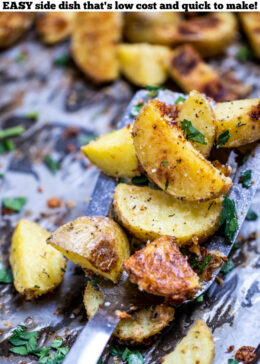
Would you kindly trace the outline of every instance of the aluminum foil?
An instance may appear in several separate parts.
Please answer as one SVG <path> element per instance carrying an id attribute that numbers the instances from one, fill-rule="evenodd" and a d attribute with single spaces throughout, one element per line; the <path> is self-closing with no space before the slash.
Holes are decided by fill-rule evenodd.
<path id="1" fill-rule="evenodd" d="M 65 43 L 54 47 L 44 47 L 32 32 L 28 37 L 14 47 L 0 54 L 0 127 L 9 127 L 22 124 L 26 129 L 24 135 L 16 139 L 17 149 L 13 152 L 0 156 L 0 169 L 5 175 L 4 179 L 0 179 L 0 197 L 27 196 L 27 204 L 21 213 L 13 215 L 0 215 L 0 259 L 7 268 L 11 234 L 18 220 L 23 217 L 36 221 L 46 228 L 52 231 L 61 224 L 84 214 L 97 177 L 97 170 L 88 163 L 79 150 L 83 138 L 87 135 L 96 135 L 108 132 L 116 126 L 133 94 L 133 88 L 123 80 L 101 87 L 93 86 L 76 68 L 72 63 L 65 67 L 55 66 L 55 59 L 60 56 L 69 52 L 69 44 Z M 260 253 L 259 238 L 240 239 L 240 248 L 235 250 L 231 258 L 237 267 L 225 277 L 222 286 L 215 282 L 201 303 L 194 303 L 176 310 L 175 321 L 154 340 L 152 345 L 139 348 L 148 364 L 160 364 L 160 358 L 173 349 L 176 344 L 198 318 L 205 320 L 212 330 L 216 348 L 215 364 L 227 363 L 232 354 L 225 351 L 233 344 L 236 350 L 243 345 L 258 346 L 260 339 L 259 315 L 260 307 L 260 288 L 259 279 Z M 66 345 L 72 345 L 78 333 L 87 321 L 82 299 L 86 281 L 83 271 L 69 262 L 63 283 L 54 292 L 32 302 L 26 301 L 15 290 L 12 284 L 0 284 L 0 363 L 35 363 L 35 357 L 20 357 L 9 352 L 8 340 L 14 327 L 23 323 L 31 330 L 40 330 L 39 345 L 47 345 L 56 336 L 64 337 Z M 247 83 L 253 86 L 251 97 L 260 96 L 260 69 L 258 65 L 248 62 L 241 64 L 234 58 L 238 44 L 229 48 L 226 56 L 213 61 L 214 66 L 223 72 L 232 70 Z M 55 175 L 45 166 L 44 159 L 45 155 L 50 155 L 61 163 L 61 168 Z M 246 238 L 260 228 L 256 222 L 246 222 L 240 233 Z M 58 209 L 50 209 L 45 202 L 53 196 L 61 198 L 64 204 Z M 260 193 L 258 193 L 251 207 L 260 215 Z M 109 346 L 103 356 L 104 363 L 113 363 L 114 359 L 108 355 Z M 34 121 L 25 116 L 33 112 L 38 112 L 38 120 Z M 24 61 L 17 61 L 21 53 L 25 55 Z M 166 86 L 176 91 L 175 85 L 171 83 Z"/>

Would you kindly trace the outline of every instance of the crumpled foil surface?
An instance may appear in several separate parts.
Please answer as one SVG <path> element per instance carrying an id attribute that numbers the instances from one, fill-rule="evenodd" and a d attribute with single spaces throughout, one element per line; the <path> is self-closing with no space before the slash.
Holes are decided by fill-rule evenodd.
<path id="1" fill-rule="evenodd" d="M 0 197 L 27 196 L 27 204 L 21 213 L 13 215 L 0 215 L 0 259 L 7 268 L 11 234 L 18 220 L 23 217 L 36 221 L 46 228 L 52 231 L 61 224 L 84 214 L 97 177 L 97 170 L 89 164 L 80 151 L 80 146 L 85 136 L 105 133 L 115 128 L 135 90 L 124 80 L 100 87 L 94 86 L 71 64 L 66 67 L 56 67 L 53 60 L 69 51 L 69 44 L 65 43 L 54 47 L 44 47 L 32 32 L 27 38 L 9 50 L 0 53 L 0 128 L 22 125 L 27 129 L 23 136 L 16 139 L 17 150 L 0 156 L 0 169 L 5 175 L 4 179 L 0 179 Z M 222 285 L 214 283 L 201 303 L 194 303 L 177 309 L 174 322 L 157 337 L 151 346 L 139 348 L 147 364 L 160 364 L 160 358 L 173 349 L 176 344 L 186 333 L 191 325 L 201 317 L 210 327 L 214 335 L 216 353 L 214 364 L 225 364 L 233 354 L 225 352 L 232 344 L 237 349 L 244 345 L 257 347 L 260 341 L 259 313 L 260 309 L 260 286 L 259 282 L 260 252 L 259 239 L 253 237 L 252 239 L 240 239 L 240 248 L 235 250 L 231 258 L 236 265 L 235 269 L 226 276 Z M 0 363 L 36 363 L 35 357 L 20 357 L 9 352 L 8 340 L 14 327 L 22 323 L 32 330 L 40 330 L 39 345 L 47 345 L 56 336 L 63 337 L 66 345 L 71 346 L 87 319 L 82 301 L 86 280 L 81 269 L 69 262 L 63 283 L 54 292 L 32 302 L 26 301 L 15 290 L 12 284 L 0 284 Z M 238 76 L 253 87 L 251 97 L 260 96 L 260 66 L 249 62 L 239 63 L 235 57 L 237 44 L 229 48 L 226 56 L 213 60 L 213 66 L 222 71 L 233 70 Z M 49 154 L 61 163 L 61 168 L 54 176 L 43 162 L 44 157 Z M 260 228 L 258 222 L 245 222 L 240 233 L 246 238 Z M 63 199 L 63 206 L 57 209 L 48 208 L 46 201 L 53 196 Z M 260 215 L 260 192 L 253 202 L 252 208 Z M 108 356 L 108 347 L 103 357 L 104 363 L 113 363 L 115 359 Z M 38 112 L 38 121 L 33 121 L 25 116 L 33 112 Z M 17 63 L 17 57 L 22 52 L 26 55 L 25 60 Z M 68 132 L 69 126 L 78 127 L 79 133 Z M 167 87 L 177 90 L 173 83 L 169 83 Z"/>

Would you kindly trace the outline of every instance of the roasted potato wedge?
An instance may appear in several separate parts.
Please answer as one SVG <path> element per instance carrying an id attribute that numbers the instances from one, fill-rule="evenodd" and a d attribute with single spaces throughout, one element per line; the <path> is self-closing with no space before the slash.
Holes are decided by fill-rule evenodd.
<path id="1" fill-rule="evenodd" d="M 26 33 L 33 23 L 34 17 L 33 13 L 25 12 L 0 12 L 0 48 L 8 47 L 15 43 L 19 39 Z"/>
<path id="2" fill-rule="evenodd" d="M 125 33 L 126 37 L 130 42 L 137 43 L 141 43 L 145 42 L 155 44 L 172 44 L 171 38 L 169 41 L 168 32 L 166 34 L 166 38 L 165 35 L 164 29 L 166 26 L 168 30 L 174 28 L 175 30 L 176 25 L 180 22 L 182 18 L 180 13 L 174 12 L 131 12 L 126 15 L 125 20 Z"/>
<path id="3" fill-rule="evenodd" d="M 194 236 L 198 237 L 200 243 L 210 237 L 218 228 L 220 215 L 222 208 L 222 201 L 218 199 L 205 202 L 191 202 L 176 200 L 171 196 L 162 191 L 152 189 L 148 187 L 133 186 L 125 184 L 119 184 L 115 189 L 113 206 L 115 214 L 120 224 L 126 228 L 129 232 L 142 241 L 152 240 L 163 235 L 171 235 L 176 237 L 179 245 L 183 245 L 192 242 Z"/>
<path id="4" fill-rule="evenodd" d="M 217 128 L 217 137 L 227 130 L 229 131 L 230 139 L 221 147 L 227 148 L 232 147 L 236 147 L 251 143 L 256 141 L 260 139 L 260 99 L 246 99 L 223 103 L 217 103 L 215 109 Z"/>
<path id="5" fill-rule="evenodd" d="M 106 217 L 80 217 L 64 225 L 57 229 L 46 241 L 58 250 L 74 263 L 79 265 L 87 270 L 116 282 L 118 281 L 122 272 L 122 266 L 123 262 L 129 255 L 129 242 L 124 232 L 118 224 L 111 219 Z"/>
<path id="6" fill-rule="evenodd" d="M 215 351 L 213 338 L 211 332 L 209 328 L 202 320 L 198 320 L 193 328 L 191 328 L 186 336 L 179 342 L 174 351 L 162 358 L 162 364 L 195 364 L 197 363 L 202 364 L 211 364 L 214 359 Z"/>
<path id="7" fill-rule="evenodd" d="M 234 100 L 240 97 L 242 92 L 243 97 L 248 93 L 249 89 L 248 87 L 244 87 L 245 85 L 234 77 L 230 78 L 227 83 L 225 81 L 212 67 L 204 62 L 204 61 L 193 47 L 189 45 L 185 45 L 176 48 L 172 51 L 168 63 L 168 70 L 170 75 L 173 79 L 185 92 L 189 92 L 193 90 L 196 90 L 212 98 L 218 102 Z"/>
<path id="8" fill-rule="evenodd" d="M 63 278 L 66 266 L 66 261 L 62 254 L 46 243 L 46 239 L 50 236 L 50 233 L 37 224 L 28 220 L 22 219 L 17 225 L 14 231 L 12 238 L 10 257 L 10 265 L 11 265 L 14 278 L 14 285 L 17 291 L 29 299 L 35 298 L 51 291 L 59 285 Z"/>
<path id="9" fill-rule="evenodd" d="M 131 134 L 132 126 L 131 125 L 100 137 L 96 140 L 89 143 L 81 148 L 86 157 L 103 172 L 108 175 L 115 177 L 128 177 L 130 178 L 139 174 L 138 169 L 138 162 Z"/>
<path id="10" fill-rule="evenodd" d="M 237 20 L 235 14 L 220 12 L 218 13 L 211 13 L 205 16 L 194 17 L 190 19 L 182 21 L 174 28 L 165 28 L 164 30 L 168 35 L 169 39 L 172 38 L 172 44 L 191 44 L 202 56 L 211 57 L 223 53 L 227 47 L 235 38 L 237 31 Z M 165 34 L 165 38 L 167 38 L 167 34 Z"/>
<path id="11" fill-rule="evenodd" d="M 180 123 L 184 120 L 188 120 L 191 121 L 192 125 L 197 129 L 204 135 L 206 144 L 202 144 L 195 142 L 191 142 L 195 149 L 199 150 L 204 156 L 208 156 L 213 146 L 215 141 L 216 131 L 216 126 L 215 115 L 212 107 L 208 99 L 203 95 L 196 91 L 192 91 L 189 96 L 183 104 L 177 119 Z"/>
<path id="12" fill-rule="evenodd" d="M 191 268 L 188 262 L 188 258 L 183 256 L 176 242 L 176 238 L 171 236 L 163 236 L 156 239 L 151 243 L 147 244 L 143 249 L 137 251 L 124 262 L 124 268 L 129 275 L 130 282 L 137 284 L 139 289 L 155 295 L 164 296 L 171 300 L 173 303 L 184 301 L 187 299 L 192 297 L 199 287 L 199 279 L 196 273 Z"/>
<path id="13" fill-rule="evenodd" d="M 64 40 L 71 35 L 74 21 L 76 14 L 75 12 L 49 12 L 40 15 L 36 20 L 36 31 L 40 36 L 43 42 L 50 45 L 55 44 Z"/>
<path id="14" fill-rule="evenodd" d="M 245 32 L 254 51 L 256 56 L 260 59 L 260 26 L 259 28 L 260 20 L 260 13 L 258 12 L 243 12 L 239 14 L 239 16 L 241 21 Z"/>
<path id="15" fill-rule="evenodd" d="M 229 190 L 232 185 L 231 179 L 226 177 L 199 153 L 184 136 L 182 131 L 174 121 L 168 117 L 166 104 L 157 100 L 152 100 L 143 107 L 135 120 L 132 133 L 137 157 L 150 180 L 162 189 L 172 196 L 190 201 L 203 201 L 218 197 Z"/>
<path id="16" fill-rule="evenodd" d="M 174 309 L 168 305 L 162 304 L 161 305 L 151 306 L 137 311 L 132 314 L 131 318 L 122 319 L 114 332 L 114 335 L 121 340 L 126 341 L 131 344 L 145 344 L 146 340 L 157 334 L 173 320 L 174 316 Z M 103 303 L 103 297 L 102 292 L 97 289 L 99 288 L 94 288 L 89 281 L 84 294 L 84 303 L 88 318 L 92 317 Z"/>
<path id="17" fill-rule="evenodd" d="M 151 85 L 160 85 L 164 83 L 168 77 L 167 65 L 165 59 L 169 59 L 170 50 L 168 47 L 143 43 L 139 44 L 121 44 L 118 49 L 118 55 L 120 64 L 120 68 L 123 75 L 130 81 L 134 84 L 138 86 Z"/>
<path id="18" fill-rule="evenodd" d="M 117 54 L 117 47 L 121 37 L 121 32 L 122 14 L 118 12 L 79 12 L 76 17 L 74 27 L 72 34 L 72 55 L 75 62 L 82 71 L 87 76 L 94 82 L 99 83 L 115 80 L 119 75 L 119 64 Z"/>

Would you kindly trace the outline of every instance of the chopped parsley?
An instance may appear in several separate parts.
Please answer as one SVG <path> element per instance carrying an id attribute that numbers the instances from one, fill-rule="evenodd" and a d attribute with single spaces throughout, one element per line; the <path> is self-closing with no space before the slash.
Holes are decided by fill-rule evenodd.
<path id="1" fill-rule="evenodd" d="M 218 138 L 216 147 L 217 149 L 226 144 L 230 138 L 230 134 L 228 130 L 225 131 L 221 134 L 220 134 Z"/>
<path id="2" fill-rule="evenodd" d="M 204 296 L 203 295 L 199 295 L 201 296 L 197 297 L 196 302 L 203 302 Z"/>
<path id="3" fill-rule="evenodd" d="M 13 277 L 12 272 L 9 268 L 8 270 L 4 269 L 2 262 L 0 262 L 0 283 L 12 283 L 13 281 Z"/>
<path id="4" fill-rule="evenodd" d="M 178 104 L 183 102 L 187 100 L 183 97 L 181 96 L 179 96 L 175 102 L 174 104 Z"/>
<path id="5" fill-rule="evenodd" d="M 159 92 L 159 90 L 163 87 L 158 86 L 146 85 L 145 88 L 149 91 L 148 93 L 148 97 L 150 98 L 154 98 L 158 96 Z"/>
<path id="6" fill-rule="evenodd" d="M 251 152 L 249 151 L 251 150 L 248 150 L 244 153 L 246 154 L 243 154 L 239 151 L 235 152 L 239 154 L 238 155 L 236 159 L 238 166 L 242 166 L 248 159 L 248 156 L 249 158 Z"/>
<path id="7" fill-rule="evenodd" d="M 25 52 L 19 52 L 15 58 L 15 61 L 18 63 L 24 62 L 27 58 L 27 56 Z"/>
<path id="8" fill-rule="evenodd" d="M 5 139 L 22 135 L 24 131 L 24 128 L 21 126 L 17 126 L 9 128 L 2 130 L 4 129 L 0 129 L 0 140 L 4 140 Z"/>
<path id="9" fill-rule="evenodd" d="M 127 183 L 128 179 L 127 181 L 127 178 L 119 178 L 119 183 Z"/>
<path id="10" fill-rule="evenodd" d="M 122 361 L 126 362 L 129 364 L 144 364 L 144 360 L 142 355 L 141 354 L 138 350 L 130 350 L 130 349 L 126 347 L 126 348 L 123 347 L 118 345 L 111 348 L 110 353 L 113 356 L 121 356 Z"/>
<path id="11" fill-rule="evenodd" d="M 207 255 L 199 265 L 198 263 L 198 269 L 200 274 L 202 274 L 206 266 L 211 262 L 212 257 L 213 256 L 209 255 L 208 256 Z"/>
<path id="12" fill-rule="evenodd" d="M 39 289 L 40 287 L 41 286 L 35 285 L 34 284 L 34 288 Z"/>
<path id="13" fill-rule="evenodd" d="M 10 151 L 15 150 L 15 146 L 12 140 L 8 139 L 1 141 L 0 144 L 0 154 Z"/>
<path id="14" fill-rule="evenodd" d="M 242 184 L 243 187 L 248 189 L 249 188 L 251 187 L 252 171 L 253 170 L 248 170 L 241 173 L 240 180 Z"/>
<path id="15" fill-rule="evenodd" d="M 240 362 L 238 360 L 231 358 L 232 359 L 228 359 L 228 364 L 237 364 Z"/>
<path id="16" fill-rule="evenodd" d="M 219 225 L 219 227 L 224 226 L 225 230 L 224 228 L 225 235 L 231 243 L 234 238 L 236 232 L 238 228 L 238 223 L 235 204 L 234 201 L 226 196 L 224 196 L 223 206 L 222 208 L 220 220 Z"/>
<path id="17" fill-rule="evenodd" d="M 232 247 L 233 250 L 239 249 L 240 247 L 238 243 L 234 243 Z"/>
<path id="18" fill-rule="evenodd" d="M 254 210 L 250 208 L 247 214 L 245 219 L 248 221 L 256 221 L 258 219 L 258 215 Z"/>
<path id="19" fill-rule="evenodd" d="M 79 145 L 85 145 L 89 144 L 89 143 L 97 138 L 97 135 L 85 135 L 87 136 L 80 137 L 79 143 L 81 144 Z"/>
<path id="20" fill-rule="evenodd" d="M 3 206 L 16 212 L 20 212 L 26 203 L 27 202 L 27 198 L 23 197 L 17 197 L 13 198 L 3 198 L 2 202 Z"/>
<path id="21" fill-rule="evenodd" d="M 168 161 L 162 161 L 162 163 L 165 167 L 168 163 Z"/>
<path id="22" fill-rule="evenodd" d="M 149 181 L 147 177 L 144 175 L 140 175 L 142 176 L 137 176 L 133 177 L 131 181 L 132 181 L 132 184 L 139 186 L 141 186 L 148 185 Z"/>
<path id="23" fill-rule="evenodd" d="M 187 140 L 191 140 L 191 141 L 206 145 L 207 143 L 205 140 L 205 136 L 197 129 L 192 125 L 191 121 L 184 119 L 181 124 L 181 129 L 185 132 Z"/>
<path id="24" fill-rule="evenodd" d="M 134 117 L 138 116 L 141 109 L 144 105 L 144 103 L 139 103 L 134 105 L 133 105 L 130 112 L 130 116 Z"/>
<path id="25" fill-rule="evenodd" d="M 228 260 L 227 262 L 222 265 L 221 272 L 225 274 L 227 274 L 234 269 L 235 265 L 231 260 Z"/>
<path id="26" fill-rule="evenodd" d="M 250 49 L 247 47 L 244 46 L 240 47 L 236 55 L 236 58 L 241 62 L 249 60 L 253 60 L 255 56 L 254 57 L 254 52 Z"/>
<path id="27" fill-rule="evenodd" d="M 39 116 L 39 112 L 35 111 L 31 112 L 26 114 L 26 118 L 31 120 L 35 121 L 37 120 Z"/>
<path id="28" fill-rule="evenodd" d="M 99 281 L 97 280 L 99 279 L 90 279 L 89 281 L 93 287 L 97 285 Z"/>
<path id="29" fill-rule="evenodd" d="M 68 65 L 71 59 L 70 55 L 68 54 L 64 54 L 60 56 L 55 59 L 54 64 L 55 65 L 60 67 L 64 67 Z"/>
<path id="30" fill-rule="evenodd" d="M 168 178 L 165 183 L 165 191 L 167 191 L 169 183 Z"/>
<path id="31" fill-rule="evenodd" d="M 46 165 L 49 169 L 51 172 L 55 174 L 60 168 L 60 163 L 59 161 L 55 161 L 50 155 L 46 155 L 44 159 L 44 161 Z"/>

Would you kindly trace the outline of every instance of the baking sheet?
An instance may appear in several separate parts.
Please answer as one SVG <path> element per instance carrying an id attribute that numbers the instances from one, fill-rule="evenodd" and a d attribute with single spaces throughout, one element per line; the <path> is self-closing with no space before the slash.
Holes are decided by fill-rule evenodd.
<path id="1" fill-rule="evenodd" d="M 79 150 L 81 140 L 85 135 L 106 133 L 115 127 L 134 92 L 131 86 L 123 80 L 100 87 L 92 86 L 72 64 L 67 67 L 54 67 L 54 60 L 59 56 L 69 52 L 69 43 L 48 48 L 40 44 L 32 32 L 26 39 L 11 49 L 0 54 L 0 125 L 3 127 L 23 124 L 27 129 L 22 137 L 17 139 L 17 150 L 7 155 L 0 155 L 0 169 L 6 171 L 4 180 L 0 181 L 0 197 L 26 196 L 29 200 L 21 214 L 0 216 L 0 259 L 7 263 L 10 243 L 10 236 L 17 221 L 24 216 L 37 221 L 43 226 L 52 230 L 64 222 L 85 214 L 87 204 L 97 177 L 97 170 L 90 166 Z M 235 269 L 227 275 L 222 286 L 214 284 L 202 303 L 196 303 L 177 310 L 173 324 L 162 333 L 150 347 L 139 348 L 144 356 L 146 364 L 159 364 L 161 356 L 172 350 L 177 341 L 185 334 L 192 323 L 199 318 L 204 319 L 213 331 L 216 348 L 215 364 L 224 364 L 233 355 L 225 352 L 230 345 L 234 345 L 236 349 L 243 345 L 257 346 L 260 342 L 258 313 L 260 309 L 259 258 L 259 239 L 240 242 L 241 249 L 235 250 L 232 258 L 236 265 Z M 24 324 L 31 330 L 37 329 L 41 331 L 39 344 L 46 345 L 57 335 L 64 337 L 66 345 L 71 345 L 86 321 L 82 298 L 86 280 L 81 270 L 70 262 L 64 280 L 56 291 L 33 302 L 27 302 L 14 289 L 12 285 L 0 285 L 0 363 L 19 363 L 22 359 L 24 363 L 35 363 L 35 357 L 21 357 L 8 353 L 9 345 L 7 341 L 13 328 L 19 324 Z M 241 65 L 235 58 L 237 46 L 229 47 L 227 57 L 213 60 L 214 66 L 223 71 L 233 69 L 240 77 L 253 86 L 251 97 L 260 96 L 260 66 L 248 62 Z M 43 163 L 43 157 L 48 154 L 61 161 L 62 168 L 54 176 Z M 46 202 L 52 195 L 61 198 L 64 203 L 61 208 L 53 210 L 47 207 Z M 260 228 L 256 222 L 246 222 L 243 226 L 241 233 L 245 237 Z M 252 207 L 260 215 L 260 193 L 258 193 Z M 40 114 L 37 122 L 29 120 L 25 115 L 35 111 Z M 27 55 L 25 61 L 17 63 L 16 58 L 21 52 Z M 69 125 L 79 128 L 79 134 L 66 130 Z M 113 363 L 113 359 L 104 353 L 104 363 Z M 76 145 L 76 152 L 67 153 L 70 144 Z M 176 88 L 171 82 L 167 87 Z"/>

